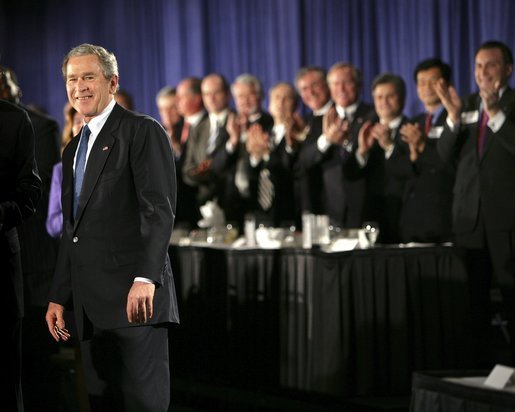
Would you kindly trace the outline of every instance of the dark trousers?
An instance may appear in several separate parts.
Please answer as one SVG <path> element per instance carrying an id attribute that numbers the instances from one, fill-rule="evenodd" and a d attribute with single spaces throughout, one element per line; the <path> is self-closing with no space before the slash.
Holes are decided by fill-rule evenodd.
<path id="1" fill-rule="evenodd" d="M 515 231 L 492 230 L 484 225 L 484 220 L 481 218 L 476 231 L 456 236 L 456 245 L 467 248 L 467 263 L 470 280 L 470 288 L 472 308 L 472 319 L 474 323 L 475 335 L 473 339 L 477 347 L 478 358 L 484 358 L 486 354 L 484 345 L 491 332 L 491 312 L 490 291 L 493 283 L 499 288 L 502 298 L 503 317 L 507 320 L 512 360 L 515 361 Z M 481 366 L 493 367 L 495 363 L 501 361 L 490 357 L 490 364 Z"/>
<path id="2" fill-rule="evenodd" d="M 102 330 L 94 328 L 92 337 L 81 342 L 81 350 L 84 373 L 91 409 L 94 412 L 167 412 L 170 401 L 170 383 L 168 341 L 168 329 L 163 326 L 140 326 L 108 330 Z"/>
<path id="3" fill-rule="evenodd" d="M 2 410 L 17 412 L 24 412 L 21 379 L 21 335 L 22 319 L 15 317 L 6 317 L 5 320 L 7 331 L 7 349 L 4 360 L 6 365 L 1 374 L 2 378 L 1 400 Z"/>

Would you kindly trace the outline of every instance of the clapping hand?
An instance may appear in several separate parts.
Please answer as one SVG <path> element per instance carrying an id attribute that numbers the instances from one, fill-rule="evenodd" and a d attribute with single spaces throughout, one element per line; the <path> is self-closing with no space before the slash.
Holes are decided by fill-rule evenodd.
<path id="1" fill-rule="evenodd" d="M 342 145 L 349 141 L 349 124 L 348 120 L 340 118 L 334 106 L 323 116 L 323 132 L 327 139 L 331 144 Z"/>
<path id="2" fill-rule="evenodd" d="M 435 85 L 435 89 L 436 93 L 441 101 L 446 110 L 451 121 L 456 124 L 460 121 L 460 117 L 462 109 L 462 103 L 460 98 L 457 93 L 456 89 L 452 85 L 448 85 L 442 78 L 437 81 Z"/>
<path id="3" fill-rule="evenodd" d="M 427 136 L 422 131 L 418 123 L 409 123 L 404 125 L 400 129 L 401 139 L 408 144 L 410 152 L 410 160 L 415 163 L 419 156 L 424 150 L 427 138 Z"/>

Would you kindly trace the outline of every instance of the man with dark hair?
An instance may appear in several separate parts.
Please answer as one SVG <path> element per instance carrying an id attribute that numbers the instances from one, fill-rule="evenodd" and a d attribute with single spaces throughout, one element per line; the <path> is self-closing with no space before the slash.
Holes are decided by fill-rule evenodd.
<path id="1" fill-rule="evenodd" d="M 421 61 L 416 67 L 414 73 L 418 96 L 426 109 L 401 128 L 402 139 L 409 144 L 409 160 L 405 168 L 407 180 L 403 197 L 403 201 L 399 229 L 402 242 L 441 242 L 451 240 L 451 225 L 452 189 L 454 182 L 454 171 L 451 165 L 444 162 L 439 158 L 436 147 L 437 141 L 443 131 L 447 113 L 435 91 L 435 85 L 440 79 L 450 85 L 451 67 L 437 58 L 432 58 Z"/>
<path id="2" fill-rule="evenodd" d="M 4 316 L 5 338 L 8 348 L 1 374 L 2 378 L 2 406 L 5 410 L 23 412 L 24 408 L 22 395 L 21 372 L 22 319 L 24 315 L 24 300 L 23 277 L 17 228 L 22 222 L 35 213 L 36 206 L 41 195 L 41 182 L 38 176 L 34 153 L 34 134 L 30 120 L 24 110 L 4 100 L 0 100 L 0 125 L 2 140 L 0 148 L 0 270 L 2 274 L 3 294 L 1 308 Z M 0 71 L 0 77 L 4 77 L 4 72 Z M 0 83 L 0 91 L 5 86 Z"/>
<path id="3" fill-rule="evenodd" d="M 379 238 L 382 243 L 399 243 L 399 223 L 405 180 L 404 169 L 406 162 L 408 149 L 406 143 L 402 141 L 400 130 L 407 120 L 403 113 L 405 103 L 406 89 L 404 81 L 400 76 L 390 73 L 384 73 L 377 76 L 372 82 L 372 94 L 377 120 L 373 121 L 367 120 L 359 131 L 358 146 L 354 154 L 349 160 L 346 169 L 352 168 L 357 171 L 357 164 L 361 172 L 366 178 L 366 191 L 364 216 L 366 220 L 373 220 L 379 223 L 380 231 Z"/>
<path id="4" fill-rule="evenodd" d="M 511 51 L 503 42 L 489 41 L 480 45 L 475 54 L 475 78 L 479 91 L 461 100 L 454 87 L 445 83 L 443 79 L 437 82 L 436 91 L 448 113 L 446 124 L 438 143 L 438 149 L 442 158 L 456 166 L 456 179 L 454 187 L 453 212 L 453 230 L 457 245 L 467 248 L 472 282 L 472 306 L 479 331 L 475 334 L 478 356 L 487 353 L 482 338 L 489 335 L 488 329 L 490 320 L 489 295 L 492 275 L 500 290 L 510 333 L 513 361 L 515 356 L 515 183 L 515 91 L 509 87 L 508 82 L 513 70 L 513 56 Z M 503 361 L 498 359 L 485 359 L 489 362 Z"/>
<path id="5" fill-rule="evenodd" d="M 51 237 L 46 230 L 46 220 L 49 202 L 52 173 L 54 165 L 60 161 L 60 142 L 59 127 L 56 120 L 40 112 L 23 105 L 21 101 L 22 93 L 14 70 L 0 66 L 0 70 L 4 73 L 0 78 L 0 98 L 17 105 L 26 111 L 33 126 L 35 138 L 35 156 L 41 183 L 41 198 L 34 214 L 17 228 L 20 241 L 25 294 L 25 313 L 23 325 L 23 377 L 25 401 L 25 408 L 31 409 L 36 407 L 35 402 L 39 406 L 45 406 L 50 409 L 57 408 L 56 389 L 51 376 L 53 372 L 50 363 L 50 356 L 58 351 L 58 347 L 48 340 L 46 328 L 41 319 L 45 315 L 48 295 L 56 264 L 58 248 L 58 240 Z"/>

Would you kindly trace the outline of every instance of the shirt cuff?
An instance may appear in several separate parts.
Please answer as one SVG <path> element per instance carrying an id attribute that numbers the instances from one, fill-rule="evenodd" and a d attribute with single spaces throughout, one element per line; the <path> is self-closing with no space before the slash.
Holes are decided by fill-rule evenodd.
<path id="1" fill-rule="evenodd" d="M 487 124 L 490 129 L 495 133 L 502 127 L 506 119 L 506 116 L 502 110 L 500 110 L 496 115 L 489 119 Z"/>
<path id="2" fill-rule="evenodd" d="M 232 154 L 234 153 L 236 149 L 229 140 L 226 143 L 225 147 L 227 152 L 230 154 Z"/>
<path id="3" fill-rule="evenodd" d="M 330 144 L 327 140 L 326 136 L 323 134 L 318 138 L 317 142 L 317 146 L 319 151 L 323 153 L 325 153 L 328 149 L 330 145 Z"/>
<path id="4" fill-rule="evenodd" d="M 449 116 L 447 116 L 446 121 L 447 124 L 450 130 L 455 133 L 456 132 L 458 131 L 460 124 L 459 122 L 456 124 L 451 120 Z"/>
<path id="5" fill-rule="evenodd" d="M 135 277 L 134 280 L 135 283 L 136 281 L 152 284 L 154 284 L 154 281 L 150 279 L 143 277 Z"/>
<path id="6" fill-rule="evenodd" d="M 355 155 L 357 162 L 361 168 L 365 167 L 368 161 L 368 154 L 367 154 L 364 156 L 363 156 L 356 151 L 355 154 Z"/>

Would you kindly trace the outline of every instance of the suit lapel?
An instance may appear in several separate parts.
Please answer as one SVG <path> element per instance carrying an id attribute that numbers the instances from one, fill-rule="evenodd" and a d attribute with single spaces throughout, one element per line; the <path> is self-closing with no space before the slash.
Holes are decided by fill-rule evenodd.
<path id="1" fill-rule="evenodd" d="M 73 199 L 74 183 L 73 164 L 74 158 L 80 138 L 80 134 L 74 137 L 66 148 L 62 158 L 63 168 L 62 195 L 62 200 L 63 222 L 70 222 L 74 219 L 72 217 Z M 66 223 L 65 229 L 69 229 L 69 225 Z"/>
<path id="2" fill-rule="evenodd" d="M 92 148 L 88 159 L 80 198 L 77 210 L 77 214 L 75 222 L 75 227 L 80 220 L 84 210 L 87 205 L 108 158 L 116 141 L 113 134 L 118 128 L 124 109 L 116 105 L 102 128 Z"/>

